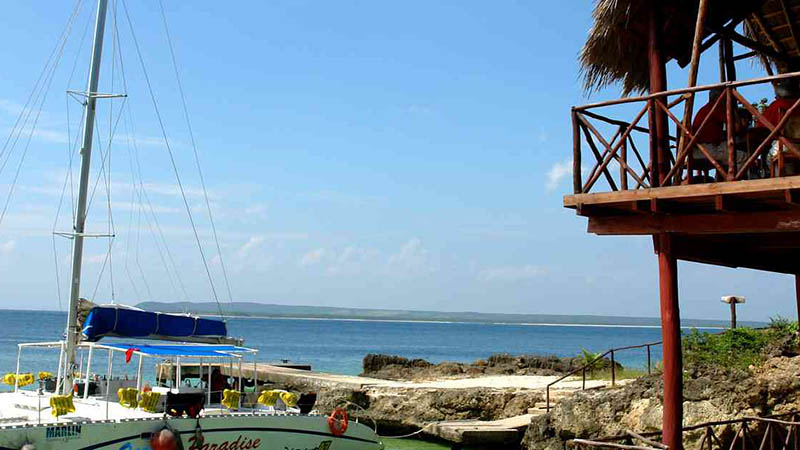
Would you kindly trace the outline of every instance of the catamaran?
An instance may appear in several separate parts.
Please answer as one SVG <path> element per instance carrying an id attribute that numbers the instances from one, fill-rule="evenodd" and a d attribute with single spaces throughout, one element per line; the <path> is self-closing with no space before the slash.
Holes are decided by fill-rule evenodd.
<path id="1" fill-rule="evenodd" d="M 79 190 L 73 230 L 68 236 L 72 241 L 72 271 L 66 332 L 62 341 L 19 344 L 16 370 L 7 374 L 2 380 L 13 387 L 13 391 L 0 393 L 0 450 L 174 450 L 235 450 L 256 449 L 378 450 L 384 447 L 375 431 L 365 425 L 349 420 L 345 410 L 337 408 L 329 417 L 314 412 L 314 396 L 262 388 L 258 380 L 243 378 L 241 367 L 258 352 L 228 335 L 226 321 L 181 314 L 156 313 L 118 305 L 96 305 L 80 298 L 84 239 L 92 236 L 85 232 L 91 160 L 97 100 L 110 95 L 97 92 L 109 0 L 98 0 L 87 89 L 77 94 L 84 98 Z M 58 355 L 57 373 L 33 372 L 24 357 L 44 349 Z M 135 376 L 121 375 L 114 371 L 115 358 L 136 367 Z M 145 360 L 158 361 L 155 379 L 143 373 Z M 229 383 L 230 372 L 224 377 L 219 369 L 239 367 L 238 378 Z M 99 361 L 106 361 L 106 371 L 92 371 Z"/>

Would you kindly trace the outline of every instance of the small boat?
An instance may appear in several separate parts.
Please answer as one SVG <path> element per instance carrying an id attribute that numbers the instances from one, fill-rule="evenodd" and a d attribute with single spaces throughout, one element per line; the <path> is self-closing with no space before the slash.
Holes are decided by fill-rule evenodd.
<path id="1" fill-rule="evenodd" d="M 70 298 L 65 336 L 60 342 L 19 343 L 16 370 L 5 375 L 2 381 L 13 387 L 13 391 L 0 393 L 0 450 L 247 450 L 251 449 L 334 450 L 382 450 L 383 444 L 373 429 L 349 419 L 344 409 L 335 409 L 329 417 L 314 411 L 315 396 L 268 389 L 257 381 L 242 378 L 241 366 L 258 351 L 244 346 L 244 341 L 228 337 L 226 321 L 183 314 L 165 314 L 117 305 L 96 305 L 80 298 L 84 238 L 98 236 L 86 232 L 87 204 L 97 99 L 115 97 L 97 92 L 108 0 L 98 0 L 87 91 L 70 93 L 81 98 L 83 109 L 80 179 L 72 232 L 59 234 L 72 239 L 72 274 L 70 278 Z M 33 351 L 49 351 L 58 361 L 56 374 L 35 367 L 41 356 L 32 363 L 24 359 Z M 143 372 L 147 360 L 171 368 L 151 376 Z M 239 367 L 239 379 L 224 379 L 218 368 Z M 124 360 L 125 369 L 136 367 L 135 376 L 121 375 L 113 368 Z M 183 364 L 192 364 L 193 370 L 183 377 L 181 370 Z M 106 370 L 96 370 L 98 361 L 103 361 Z"/>

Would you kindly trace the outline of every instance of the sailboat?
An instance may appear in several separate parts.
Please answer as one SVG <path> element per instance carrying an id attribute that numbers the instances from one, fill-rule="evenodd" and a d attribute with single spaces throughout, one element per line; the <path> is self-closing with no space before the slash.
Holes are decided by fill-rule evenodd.
<path id="1" fill-rule="evenodd" d="M 261 389 L 258 380 L 246 380 L 242 377 L 242 365 L 257 352 L 229 336 L 223 320 L 180 314 L 157 313 L 118 305 L 94 305 L 80 297 L 84 239 L 91 236 L 86 232 L 87 204 L 97 99 L 106 96 L 98 91 L 108 0 L 98 0 L 97 5 L 88 82 L 83 103 L 84 107 L 78 199 L 73 230 L 69 235 L 73 242 L 69 308 L 64 340 L 19 344 L 16 371 L 5 376 L 3 381 L 13 386 L 13 391 L 0 393 L 0 450 L 239 450 L 252 449 L 378 450 L 384 447 L 376 432 L 365 425 L 350 420 L 344 410 L 336 409 L 329 417 L 313 411 L 313 400 L 290 392 Z M 21 372 L 23 358 L 33 349 L 48 349 L 59 354 L 57 374 Z M 135 377 L 114 375 L 113 364 L 115 354 L 138 367 Z M 148 359 L 159 360 L 159 369 L 152 387 L 143 371 L 143 362 Z M 220 368 L 239 367 L 239 377 L 230 385 L 221 377 Z M 107 371 L 93 374 L 93 357 L 95 367 L 100 358 L 107 358 Z M 78 354 L 86 355 L 86 364 L 78 360 Z M 245 389 L 249 381 L 253 389 Z"/>

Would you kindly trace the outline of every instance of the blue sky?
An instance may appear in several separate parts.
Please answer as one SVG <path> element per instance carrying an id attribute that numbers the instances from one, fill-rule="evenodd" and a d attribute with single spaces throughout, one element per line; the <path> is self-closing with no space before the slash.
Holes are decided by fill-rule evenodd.
<path id="1" fill-rule="evenodd" d="M 163 0 L 234 300 L 276 303 L 465 311 L 653 316 L 658 314 L 656 259 L 649 238 L 590 236 L 584 219 L 561 207 L 561 196 L 570 190 L 568 167 L 571 149 L 568 109 L 571 105 L 618 96 L 615 88 L 584 97 L 575 60 L 590 25 L 590 2 L 425 2 L 305 1 L 179 2 Z M 121 3 L 117 7 L 118 50 L 112 72 L 110 45 L 101 77 L 102 92 L 122 92 L 121 74 L 124 69 L 128 88 L 127 110 L 111 142 L 110 184 L 100 183 L 90 212 L 89 231 L 108 231 L 107 191 L 111 193 L 115 237 L 111 260 L 102 270 L 108 244 L 104 239 L 88 242 L 84 295 L 103 302 L 113 299 L 127 304 L 143 300 L 210 300 L 213 296 L 177 189 Z M 69 143 L 79 125 L 80 107 L 63 92 L 84 87 L 89 47 L 79 45 L 95 8 L 84 0 L 48 94 L 6 216 L 0 227 L 0 275 L 3 307 L 56 309 L 65 302 L 70 241 L 50 237 L 68 165 Z M 129 11 L 221 302 L 228 299 L 209 224 L 157 2 L 129 2 Z M 0 50 L 5 67 L 0 76 L 0 128 L 7 136 L 74 5 L 58 1 L 46 9 L 34 2 L 13 1 L 0 21 Z M 793 280 L 786 276 L 681 263 L 681 306 L 685 317 L 724 318 L 727 312 L 718 297 L 732 293 L 749 296 L 740 318 L 766 319 L 777 314 L 794 315 Z M 122 100 L 101 103 L 98 126 L 104 151 Z M 0 201 L 8 196 L 15 165 L 0 173 Z M 715 82 L 716 63 L 709 52 L 700 81 Z M 57 219 L 57 231 L 70 229 L 69 205 Z M 670 86 L 685 85 L 686 71 L 672 70 Z M 742 77 L 759 73 L 747 62 L 738 63 Z M 130 168 L 137 155 L 143 172 L 140 179 Z M 93 180 L 102 165 L 96 151 Z M 19 161 L 21 146 L 10 160 Z"/>

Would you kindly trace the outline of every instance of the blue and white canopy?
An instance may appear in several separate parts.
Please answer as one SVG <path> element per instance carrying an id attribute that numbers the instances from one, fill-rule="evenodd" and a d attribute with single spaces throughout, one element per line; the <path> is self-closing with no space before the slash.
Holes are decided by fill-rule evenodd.
<path id="1" fill-rule="evenodd" d="M 85 341 L 94 342 L 108 336 L 128 338 L 170 340 L 188 342 L 217 343 L 230 343 L 233 339 L 228 338 L 226 325 L 225 321 L 205 318 L 183 314 L 171 314 L 145 311 L 137 308 L 116 305 L 94 306 L 89 312 L 83 326 L 82 333 Z"/>
<path id="2" fill-rule="evenodd" d="M 160 344 L 156 345 L 146 344 L 120 343 L 105 343 L 100 345 L 94 344 L 95 348 L 104 348 L 124 352 L 130 352 L 148 357 L 162 357 L 167 358 L 171 357 L 226 358 L 234 357 L 235 358 L 242 357 L 247 354 L 256 353 L 257 351 L 249 348 L 231 345 L 209 345 L 187 344 Z"/>

